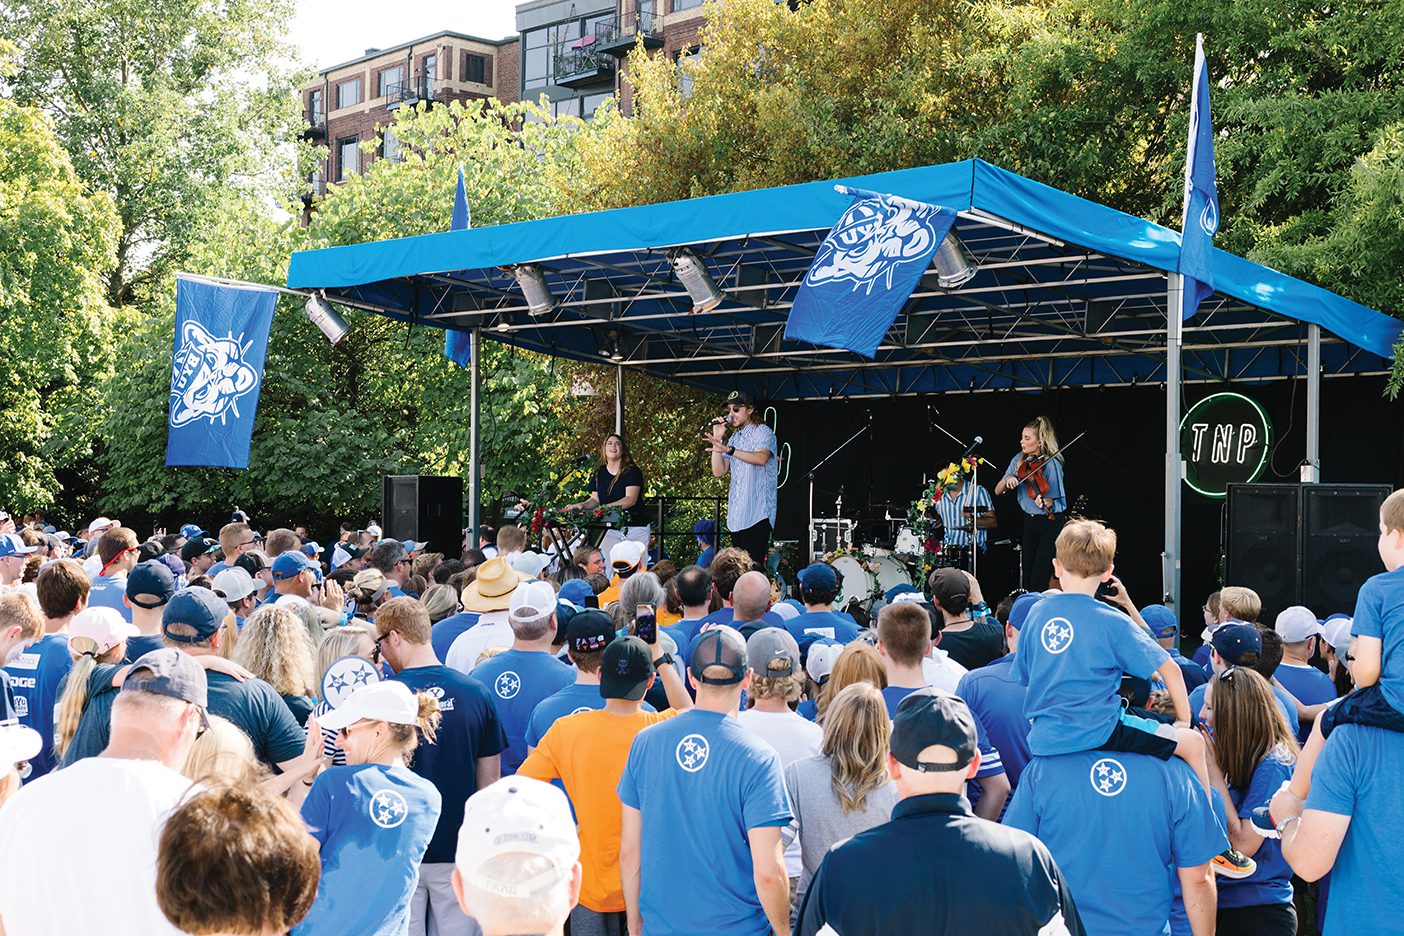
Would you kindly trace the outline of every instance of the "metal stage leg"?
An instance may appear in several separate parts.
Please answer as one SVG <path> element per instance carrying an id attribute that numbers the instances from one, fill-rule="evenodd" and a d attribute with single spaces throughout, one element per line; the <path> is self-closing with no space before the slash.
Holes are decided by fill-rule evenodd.
<path id="1" fill-rule="evenodd" d="M 1321 364 L 1321 327 L 1313 323 L 1308 325 L 1307 391 L 1306 400 L 1306 464 L 1301 481 L 1315 483 L 1320 482 L 1320 386 Z"/>
<path id="2" fill-rule="evenodd" d="M 615 433 L 622 437 L 624 432 L 625 381 L 624 369 L 622 365 L 616 365 L 616 393 L 615 416 Z"/>
<path id="3" fill-rule="evenodd" d="M 481 346 L 479 329 L 475 328 L 470 331 L 470 408 L 469 501 L 468 524 L 470 531 L 470 545 L 477 548 L 480 523 L 481 480 L 480 459 L 480 360 Z"/>
<path id="4" fill-rule="evenodd" d="M 1167 275 L 1166 408 L 1165 519 L 1165 534 L 1163 558 L 1163 599 L 1179 619 L 1182 612 L 1181 585 L 1182 461 L 1179 440 L 1180 436 L 1182 371 L 1182 324 L 1183 280 L 1181 275 L 1174 273 Z M 1177 630 L 1176 643 L 1178 647 L 1179 639 Z"/>

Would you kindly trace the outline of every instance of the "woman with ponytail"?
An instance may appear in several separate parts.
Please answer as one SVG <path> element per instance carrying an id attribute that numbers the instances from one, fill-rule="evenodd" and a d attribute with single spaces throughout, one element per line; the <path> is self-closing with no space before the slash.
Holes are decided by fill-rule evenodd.
<path id="1" fill-rule="evenodd" d="M 1063 464 L 1058 441 L 1051 423 L 1046 417 L 1038 416 L 1023 427 L 1020 440 L 1020 452 L 1011 462 L 1005 475 L 995 487 L 995 495 L 1015 491 L 1024 520 L 1022 543 L 1022 587 L 1028 591 L 1042 591 L 1050 586 L 1056 539 L 1066 520 L 1067 503 Z"/>
<path id="2" fill-rule="evenodd" d="M 127 639 L 138 634 L 138 630 L 111 607 L 92 606 L 76 615 L 69 624 L 68 648 L 74 662 L 61 686 L 55 712 L 54 756 L 64 767 L 80 757 L 95 754 L 107 746 L 111 707 L 120 685 L 118 677 L 125 656 Z M 81 727 L 84 736 L 78 745 L 73 743 Z M 92 709 L 92 716 L 84 720 L 84 714 Z"/>
<path id="3" fill-rule="evenodd" d="M 373 567 L 359 571 L 346 589 L 347 600 L 354 603 L 356 616 L 373 621 L 376 608 L 390 598 L 389 585 L 383 573 Z"/>
<path id="4" fill-rule="evenodd" d="M 441 796 L 433 784 L 414 773 L 407 766 L 422 738 L 433 744 L 440 720 L 438 699 L 426 692 L 415 694 L 402 682 L 386 681 L 356 689 L 340 707 L 324 715 L 323 726 L 338 731 L 347 766 L 332 767 L 315 777 L 302 808 L 302 816 L 321 846 L 322 874 L 312 911 L 292 932 L 296 936 L 348 936 L 352 934 L 406 932 L 421 861 L 441 813 Z M 375 874 L 367 874 L 366 860 L 375 861 Z"/>

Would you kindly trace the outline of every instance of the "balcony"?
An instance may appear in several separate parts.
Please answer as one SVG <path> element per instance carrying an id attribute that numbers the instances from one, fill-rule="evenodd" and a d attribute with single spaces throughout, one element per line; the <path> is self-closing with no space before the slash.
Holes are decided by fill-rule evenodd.
<path id="1" fill-rule="evenodd" d="M 592 34 L 574 41 L 567 46 L 558 46 L 555 51 L 553 66 L 553 77 L 556 84 L 571 88 L 579 88 L 613 81 L 616 69 L 616 61 L 597 47 L 596 36 Z"/>
<path id="2" fill-rule="evenodd" d="M 326 114 L 324 110 L 320 109 L 311 110 L 304 108 L 303 117 L 302 138 L 310 141 L 325 140 L 327 131 Z"/>
<path id="3" fill-rule="evenodd" d="M 385 89 L 385 103 L 388 110 L 395 110 L 403 104 L 412 106 L 421 100 L 430 103 L 434 102 L 435 79 L 424 76 L 405 81 L 388 84 Z"/>
<path id="4" fill-rule="evenodd" d="M 652 51 L 662 48 L 664 41 L 660 20 L 651 13 L 645 12 L 617 14 L 599 22 L 595 29 L 595 42 L 593 47 L 606 54 L 620 58 L 626 56 L 635 46 L 637 39 L 641 37 L 646 50 Z"/>

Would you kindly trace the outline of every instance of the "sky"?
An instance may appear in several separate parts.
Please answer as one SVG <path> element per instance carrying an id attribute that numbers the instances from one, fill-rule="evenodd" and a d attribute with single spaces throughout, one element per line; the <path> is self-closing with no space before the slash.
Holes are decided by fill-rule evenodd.
<path id="1" fill-rule="evenodd" d="M 389 47 L 447 29 L 491 39 L 500 39 L 515 33 L 515 0 L 473 0 L 451 3 L 446 0 L 411 0 L 397 3 L 384 0 L 297 0 L 297 9 L 288 40 L 300 49 L 303 62 L 319 70 L 361 56 L 367 48 Z"/>

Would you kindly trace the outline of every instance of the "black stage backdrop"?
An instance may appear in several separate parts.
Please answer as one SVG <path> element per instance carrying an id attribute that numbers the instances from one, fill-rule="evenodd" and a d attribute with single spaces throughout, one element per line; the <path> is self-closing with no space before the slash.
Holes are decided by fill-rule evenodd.
<path id="1" fill-rule="evenodd" d="M 1085 430 L 1087 435 L 1066 453 L 1066 475 L 1070 496 L 1086 496 L 1086 514 L 1111 524 L 1119 536 L 1117 570 L 1139 606 L 1161 600 L 1161 556 L 1164 534 L 1164 386 L 1074 389 L 845 401 L 808 401 L 777 404 L 778 439 L 792 447 L 787 480 L 780 492 L 776 538 L 798 541 L 803 560 L 808 470 L 871 418 L 872 430 L 815 473 L 815 516 L 834 517 L 834 499 L 842 487 L 845 518 L 881 517 L 886 503 L 904 509 L 923 489 L 923 479 L 959 456 L 961 448 L 934 427 L 936 422 L 963 439 L 983 435 L 982 455 L 1003 469 L 1018 451 L 1018 437 L 1025 422 L 1042 413 L 1052 419 L 1063 444 Z M 1384 378 L 1343 377 L 1322 380 L 1322 480 L 1329 483 L 1386 483 L 1398 488 L 1404 480 L 1404 403 L 1383 398 Z M 1193 639 L 1203 623 L 1199 610 L 1206 595 L 1220 585 L 1223 500 L 1212 500 L 1185 487 L 1182 538 L 1183 632 Z M 1272 457 L 1259 482 L 1296 482 L 1305 452 L 1305 382 L 1283 381 L 1266 384 L 1192 385 L 1185 389 L 1185 407 L 1212 393 L 1231 390 L 1255 399 L 1268 412 L 1273 428 Z M 992 605 L 1017 582 L 1017 554 L 1008 546 L 995 546 L 983 558 L 979 578 Z M 999 524 L 991 540 L 1019 541 L 1022 518 L 1012 495 L 994 498 Z M 980 483 L 991 490 L 999 473 L 982 468 Z M 1318 614 L 1353 610 L 1317 608 Z"/>

